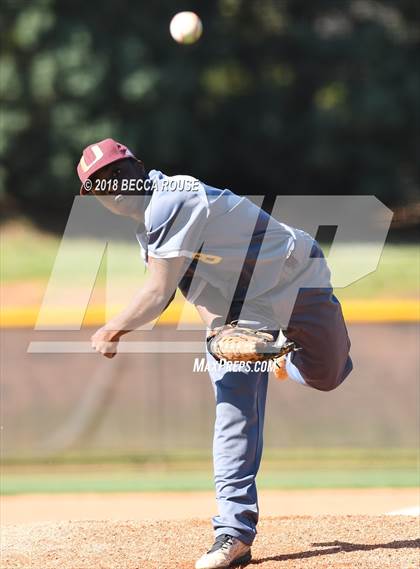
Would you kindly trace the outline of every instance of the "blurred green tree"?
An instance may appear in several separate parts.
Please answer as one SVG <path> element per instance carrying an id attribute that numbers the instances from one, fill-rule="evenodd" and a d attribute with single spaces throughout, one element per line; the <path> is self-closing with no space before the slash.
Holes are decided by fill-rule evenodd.
<path id="1" fill-rule="evenodd" d="M 46 0 L 4 0 L 2 13 L 0 71 L 1 104 L 0 179 L 3 195 L 11 196 L 21 210 L 35 217 L 44 213 L 48 219 L 64 219 L 79 185 L 74 169 L 84 146 L 108 135 L 124 142 L 150 166 L 172 173 L 191 173 L 211 184 L 230 187 L 239 194 L 374 194 L 390 206 L 405 203 L 419 196 L 420 4 L 415 0 L 282 0 L 192 0 L 187 6 L 201 14 L 205 35 L 193 46 L 176 45 L 167 31 L 173 13 L 184 7 L 169 0 L 143 4 L 132 0 L 94 2 Z"/>

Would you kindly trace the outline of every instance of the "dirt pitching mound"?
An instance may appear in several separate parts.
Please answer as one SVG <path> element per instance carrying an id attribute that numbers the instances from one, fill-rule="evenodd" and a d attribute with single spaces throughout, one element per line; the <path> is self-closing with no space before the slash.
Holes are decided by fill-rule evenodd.
<path id="1" fill-rule="evenodd" d="M 212 542 L 213 534 L 207 520 L 191 520 L 176 522 L 110 522 L 104 521 L 52 523 L 45 523 L 4 527 L 2 534 L 2 569 L 21 568 L 42 569 L 141 569 L 192 568 L 196 558 L 202 554 Z M 260 522 L 258 535 L 253 547 L 253 560 L 250 565 L 258 565 L 262 569 L 281 568 L 306 569 L 317 568 L 378 569 L 417 568 L 419 559 L 418 518 L 412 517 L 329 516 L 311 517 L 267 517 Z"/>

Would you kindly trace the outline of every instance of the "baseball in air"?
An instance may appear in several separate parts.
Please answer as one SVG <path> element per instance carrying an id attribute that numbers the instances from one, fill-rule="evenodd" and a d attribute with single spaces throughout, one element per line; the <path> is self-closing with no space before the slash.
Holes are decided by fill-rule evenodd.
<path id="1" fill-rule="evenodd" d="M 172 19 L 170 23 L 170 34 L 175 41 L 181 44 L 193 44 L 202 36 L 202 23 L 198 15 L 190 11 L 184 11 L 176 14 Z"/>

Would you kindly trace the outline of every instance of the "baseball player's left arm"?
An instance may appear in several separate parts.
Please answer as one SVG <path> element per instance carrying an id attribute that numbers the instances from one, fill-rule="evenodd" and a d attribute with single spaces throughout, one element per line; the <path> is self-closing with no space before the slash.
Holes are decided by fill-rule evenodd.
<path id="1" fill-rule="evenodd" d="M 95 333 L 91 338 L 92 348 L 106 357 L 111 358 L 117 354 L 117 345 L 120 338 L 125 334 L 155 319 L 162 313 L 172 300 L 179 282 L 185 270 L 187 262 L 186 257 L 162 258 L 148 257 L 148 270 L 149 276 L 145 284 L 134 297 L 126 308 Z"/>

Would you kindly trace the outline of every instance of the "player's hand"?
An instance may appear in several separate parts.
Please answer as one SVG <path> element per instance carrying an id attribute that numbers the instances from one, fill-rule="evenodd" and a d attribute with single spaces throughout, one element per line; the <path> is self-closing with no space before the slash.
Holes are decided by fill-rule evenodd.
<path id="1" fill-rule="evenodd" d="M 92 347 L 96 352 L 100 353 L 108 358 L 113 358 L 117 353 L 117 347 L 119 339 L 118 333 L 114 331 L 109 330 L 104 327 L 102 327 L 93 334 L 91 338 L 91 343 Z"/>

